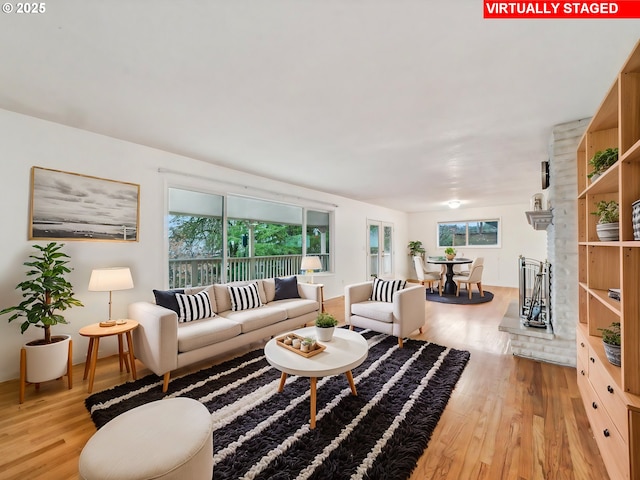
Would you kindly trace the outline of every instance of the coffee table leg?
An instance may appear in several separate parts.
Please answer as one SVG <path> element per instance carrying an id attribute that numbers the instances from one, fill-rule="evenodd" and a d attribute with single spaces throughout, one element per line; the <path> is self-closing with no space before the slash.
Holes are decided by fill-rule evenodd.
<path id="1" fill-rule="evenodd" d="M 353 395 L 357 397 L 357 393 L 353 377 L 352 373 L 349 369 L 349 371 L 345 372 L 345 374 L 347 378 Z"/>
<path id="2" fill-rule="evenodd" d="M 316 424 L 316 389 L 317 377 L 310 377 L 310 428 L 315 430 Z"/>
<path id="3" fill-rule="evenodd" d="M 280 384 L 279 385 L 278 392 L 282 392 L 284 388 L 287 377 L 287 373 L 283 372 L 281 374 Z"/>

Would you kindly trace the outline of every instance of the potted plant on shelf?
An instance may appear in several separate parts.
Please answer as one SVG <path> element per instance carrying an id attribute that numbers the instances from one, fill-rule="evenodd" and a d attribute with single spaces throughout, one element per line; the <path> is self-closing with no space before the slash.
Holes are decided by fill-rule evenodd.
<path id="1" fill-rule="evenodd" d="M 447 247 L 444 251 L 447 260 L 452 260 L 455 258 L 456 254 L 456 249 L 452 247 Z"/>
<path id="2" fill-rule="evenodd" d="M 40 252 L 29 255 L 32 260 L 23 263 L 30 268 L 26 274 L 28 279 L 18 284 L 16 288 L 22 291 L 23 301 L 17 305 L 0 310 L 0 315 L 14 313 L 9 317 L 8 322 L 24 317 L 21 327 L 22 335 L 31 326 L 43 328 L 44 338 L 27 342 L 21 352 L 20 404 L 23 400 L 25 382 L 38 383 L 62 377 L 65 374 L 69 375 L 69 389 L 72 385 L 70 372 L 71 366 L 71 335 L 51 336 L 51 327 L 60 323 L 65 324 L 69 323 L 58 313 L 74 306 L 83 306 L 81 302 L 74 297 L 73 286 L 65 279 L 65 275 L 71 271 L 67 266 L 69 257 L 60 249 L 65 245 L 52 242 L 45 246 L 33 245 Z"/>
<path id="3" fill-rule="evenodd" d="M 595 181 L 599 176 L 615 163 L 618 159 L 618 148 L 609 148 L 605 150 L 596 152 L 594 156 L 590 159 L 588 163 L 593 169 L 587 176 L 591 181 Z"/>
<path id="4" fill-rule="evenodd" d="M 408 244 L 409 252 L 410 256 L 419 256 L 424 254 L 425 250 L 422 245 L 422 241 L 410 241 Z"/>
<path id="5" fill-rule="evenodd" d="M 609 201 L 601 200 L 596 205 L 596 211 L 590 213 L 599 217 L 598 223 L 596 226 L 596 232 L 600 241 L 615 241 L 619 240 L 619 204 L 614 200 Z"/>
<path id="6" fill-rule="evenodd" d="M 614 322 L 607 328 L 599 328 L 598 330 L 602 331 L 602 339 L 605 352 L 607 358 L 610 363 L 617 366 L 621 366 L 621 337 L 620 322 Z"/>
<path id="7" fill-rule="evenodd" d="M 333 335 L 338 322 L 331 314 L 324 312 L 320 312 L 315 322 L 317 338 L 319 341 L 323 341 L 327 342 L 332 340 Z"/>

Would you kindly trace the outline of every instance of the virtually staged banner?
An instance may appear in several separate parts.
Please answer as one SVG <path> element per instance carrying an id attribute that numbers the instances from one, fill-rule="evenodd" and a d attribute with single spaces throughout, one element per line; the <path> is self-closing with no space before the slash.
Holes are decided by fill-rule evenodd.
<path id="1" fill-rule="evenodd" d="M 640 18 L 640 1 L 632 0 L 624 0 L 616 2 L 596 2 L 590 1 L 572 2 L 566 1 L 552 2 L 496 1 L 484 0 L 484 18 L 525 18 L 529 19 L 536 18 L 582 18 L 587 19 L 610 18 Z"/>

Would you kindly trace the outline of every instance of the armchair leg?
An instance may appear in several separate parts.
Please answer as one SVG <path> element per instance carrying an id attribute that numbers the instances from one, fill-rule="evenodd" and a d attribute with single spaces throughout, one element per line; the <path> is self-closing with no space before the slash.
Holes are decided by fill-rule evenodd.
<path id="1" fill-rule="evenodd" d="M 483 291 L 481 282 L 479 282 L 477 283 L 481 298 L 482 297 L 484 297 L 484 293 Z"/>
<path id="2" fill-rule="evenodd" d="M 402 337 L 398 337 L 398 342 L 399 348 L 403 348 L 403 339 Z"/>
<path id="3" fill-rule="evenodd" d="M 470 301 L 472 298 L 472 292 L 471 283 L 466 284 L 468 285 L 468 294 Z"/>
<path id="4" fill-rule="evenodd" d="M 168 372 L 166 372 L 163 377 L 163 385 L 162 389 L 163 393 L 166 393 L 168 389 L 168 387 L 170 376 L 170 371 Z"/>
<path id="5" fill-rule="evenodd" d="M 461 286 L 461 282 L 456 282 L 456 296 L 459 296 Z"/>

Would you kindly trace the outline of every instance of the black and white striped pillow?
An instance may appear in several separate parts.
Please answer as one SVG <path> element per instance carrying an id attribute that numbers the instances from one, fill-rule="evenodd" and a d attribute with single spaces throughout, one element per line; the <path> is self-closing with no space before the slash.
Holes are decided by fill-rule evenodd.
<path id="1" fill-rule="evenodd" d="M 255 308 L 262 306 L 262 303 L 258 291 L 258 286 L 256 282 L 245 286 L 228 286 L 231 301 L 232 311 L 237 311 Z"/>
<path id="2" fill-rule="evenodd" d="M 203 291 L 193 295 L 189 295 L 176 293 L 175 297 L 178 304 L 179 309 L 178 316 L 179 314 L 178 322 L 186 322 L 214 316 L 216 315 L 212 311 L 210 298 L 207 291 Z"/>
<path id="3" fill-rule="evenodd" d="M 373 290 L 371 300 L 385 302 L 392 302 L 395 292 L 404 289 L 406 285 L 406 281 L 402 280 L 385 281 L 378 278 L 374 278 L 373 285 Z"/>

